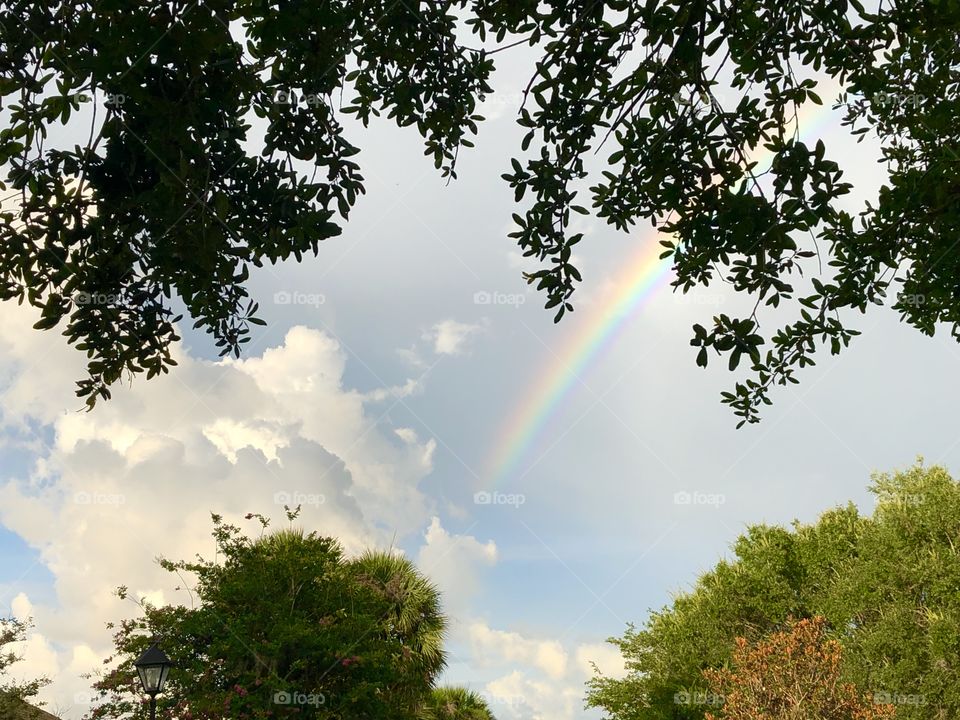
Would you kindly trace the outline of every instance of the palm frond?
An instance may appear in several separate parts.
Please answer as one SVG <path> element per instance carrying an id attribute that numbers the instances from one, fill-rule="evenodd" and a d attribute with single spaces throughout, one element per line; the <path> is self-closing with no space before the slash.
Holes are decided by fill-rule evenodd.
<path id="1" fill-rule="evenodd" d="M 434 676 L 447 664 L 443 646 L 447 623 L 441 608 L 441 595 L 439 589 L 422 574 L 410 560 L 400 555 L 388 552 L 370 550 L 350 562 L 358 578 L 381 595 L 388 602 L 389 610 L 386 619 L 390 629 L 424 666 L 424 670 Z"/>

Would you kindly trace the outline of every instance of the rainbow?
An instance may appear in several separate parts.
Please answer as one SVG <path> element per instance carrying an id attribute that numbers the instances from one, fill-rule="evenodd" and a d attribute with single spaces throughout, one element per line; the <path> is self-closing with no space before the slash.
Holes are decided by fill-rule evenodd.
<path id="1" fill-rule="evenodd" d="M 498 433 L 486 477 L 493 477 L 494 486 L 521 479 L 533 466 L 521 470 L 521 463 L 527 457 L 560 405 L 583 380 L 601 357 L 614 345 L 637 311 L 655 293 L 669 286 L 672 265 L 670 258 L 659 259 L 665 248 L 659 244 L 662 234 L 651 229 L 643 237 L 638 250 L 630 259 L 612 285 L 615 289 L 608 300 L 589 309 L 586 318 L 577 323 L 576 328 L 564 345 L 548 358 L 549 366 L 515 405 Z M 831 104 L 826 99 L 824 105 L 806 104 L 798 111 L 797 126 L 800 133 L 806 140 L 818 137 L 821 126 L 831 119 Z M 765 170 L 772 158 L 771 151 L 761 148 L 750 157 L 758 163 L 757 172 Z M 838 95 L 841 87 L 833 82 L 820 96 Z"/>

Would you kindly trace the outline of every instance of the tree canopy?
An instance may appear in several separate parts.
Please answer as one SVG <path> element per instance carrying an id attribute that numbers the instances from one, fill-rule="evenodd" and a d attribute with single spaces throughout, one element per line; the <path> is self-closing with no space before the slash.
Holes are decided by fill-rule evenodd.
<path id="1" fill-rule="evenodd" d="M 491 720 L 478 712 L 485 707 L 481 699 L 459 689 L 438 687 L 436 681 L 446 662 L 442 644 L 446 625 L 438 590 L 405 557 L 372 551 L 354 559 L 345 557 L 336 540 L 290 528 L 252 539 L 214 515 L 218 561 L 161 561 L 164 567 L 182 577 L 196 577 L 191 606 L 145 606 L 142 615 L 115 625 L 115 654 L 106 660 L 110 669 L 95 681 L 96 700 L 89 718 L 145 718 L 133 661 L 155 639 L 174 663 L 165 692 L 158 699 L 158 717 L 185 720 L 278 720 L 287 717 L 329 719 L 371 717 L 402 720 Z"/>
<path id="2" fill-rule="evenodd" d="M 434 688 L 422 714 L 422 720 L 495 720 L 486 701 L 478 693 L 463 688 L 446 686 Z"/>
<path id="3" fill-rule="evenodd" d="M 582 273 L 571 263 L 572 249 L 584 236 L 570 229 L 573 215 L 591 212 L 620 231 L 655 221 L 681 290 L 723 282 L 756 300 L 747 317 L 718 316 L 692 330 L 698 365 L 722 354 L 732 371 L 747 357 L 751 370 L 723 399 L 744 422 L 755 422 L 772 385 L 792 382 L 823 345 L 838 354 L 857 332 L 846 316 L 894 295 L 893 308 L 912 326 L 929 335 L 943 322 L 960 337 L 960 254 L 954 252 L 960 216 L 958 163 L 960 11 L 952 0 L 865 4 L 857 0 L 786 2 L 779 0 L 657 0 L 388 2 L 384 0 L 273 4 L 256 0 L 151 0 L 147 2 L 14 0 L 0 3 L 0 93 L 6 125 L 0 132 L 0 158 L 9 191 L 0 214 L 0 298 L 25 300 L 42 310 L 38 328 L 59 328 L 90 360 L 77 392 L 92 405 L 123 373 L 157 375 L 173 364 L 169 345 L 177 338 L 172 298 L 179 297 L 197 326 L 212 334 L 223 353 L 238 353 L 260 319 L 244 285 L 251 267 L 317 252 L 320 241 L 337 235 L 364 188 L 355 145 L 344 133 L 343 118 L 385 115 L 401 126 L 415 126 L 436 166 L 453 179 L 459 150 L 472 145 L 497 54 L 526 43 L 540 53 L 516 118 L 527 134 L 504 176 L 521 206 L 511 238 L 542 266 L 528 275 L 559 319 L 569 310 Z M 852 187 L 822 142 L 810 147 L 798 136 L 797 111 L 805 102 L 823 103 L 817 88 L 826 81 L 843 93 L 836 107 L 853 136 L 876 136 L 887 178 L 877 197 L 856 214 L 842 205 Z M 780 329 L 760 329 L 761 314 L 782 305 L 792 314 Z M 771 152 L 769 168 L 757 165 L 756 150 Z"/>
<path id="4" fill-rule="evenodd" d="M 739 637 L 756 644 L 787 628 L 789 619 L 825 618 L 827 636 L 842 645 L 841 677 L 881 703 L 894 705 L 897 720 L 937 720 L 960 716 L 960 689 L 956 681 L 960 660 L 960 556 L 955 552 L 960 532 L 960 485 L 941 468 L 918 465 L 901 473 L 875 475 L 872 489 L 878 503 L 872 515 L 862 516 L 852 504 L 826 512 L 814 525 L 795 524 L 792 530 L 775 526 L 752 526 L 733 546 L 733 556 L 699 578 L 691 591 L 680 593 L 671 605 L 651 613 L 643 628 L 630 627 L 623 637 L 610 640 L 620 648 L 630 673 L 622 680 L 598 675 L 590 681 L 588 703 L 613 720 L 703 720 L 706 712 L 717 712 L 702 672 L 730 664 Z"/>

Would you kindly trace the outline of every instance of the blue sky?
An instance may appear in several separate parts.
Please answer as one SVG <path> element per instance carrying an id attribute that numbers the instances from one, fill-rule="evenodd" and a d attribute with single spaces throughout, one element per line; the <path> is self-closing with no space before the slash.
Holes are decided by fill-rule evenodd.
<path id="1" fill-rule="evenodd" d="M 449 678 L 488 694 L 500 719 L 593 717 L 581 708 L 587 659 L 617 674 L 617 655 L 601 644 L 667 601 L 717 560 L 747 523 L 811 520 L 828 507 L 851 500 L 870 511 L 869 474 L 910 465 L 918 454 L 952 469 L 960 462 L 960 442 L 954 421 L 958 349 L 947 337 L 923 338 L 880 307 L 855 321 L 865 333 L 839 358 L 822 356 L 797 387 L 778 389 L 761 425 L 740 429 L 718 397 L 735 379 L 718 366 L 698 370 L 688 343 L 691 323 L 706 321 L 717 306 L 734 313 L 743 303 L 715 287 L 686 303 L 661 288 L 629 319 L 619 337 L 560 405 L 517 474 L 497 481 L 487 473 L 497 438 L 522 397 L 596 304 L 607 301 L 622 258 L 651 237 L 642 230 L 625 236 L 589 219 L 577 255 L 585 280 L 577 296 L 581 310 L 557 326 L 519 275 L 524 265 L 508 238 L 513 197 L 499 177 L 520 138 L 508 111 L 526 79 L 519 61 L 501 70 L 477 148 L 460 156 L 460 179 L 448 186 L 431 167 L 417 137 L 382 123 L 355 134 L 368 187 L 342 237 L 324 242 L 319 257 L 262 269 L 249 282 L 269 327 L 258 333 L 241 362 L 219 363 L 208 337 L 185 330 L 176 375 L 117 389 L 115 399 L 84 415 L 72 391 L 83 360 L 57 333 L 35 333 L 29 309 L 0 306 L 0 609 L 36 618 L 23 669 L 55 677 L 45 697 L 67 717 L 79 717 L 88 708 L 83 673 L 110 650 L 104 622 L 136 612 L 108 594 L 120 583 L 149 599 L 180 602 L 175 586 L 152 562 L 157 553 L 182 558 L 210 548 L 208 513 L 221 512 L 238 522 L 246 511 L 282 517 L 276 494 L 325 497 L 303 509 L 303 525 L 342 537 L 349 550 L 395 542 L 444 588 L 453 623 Z M 819 132 L 859 190 L 852 206 L 871 196 L 879 182 L 870 145 L 853 146 L 834 121 Z M 476 505 L 474 493 L 493 490 L 524 496 L 522 506 Z M 525 299 L 519 306 L 476 304 L 476 292 L 515 294 Z M 678 491 L 723 497 L 719 505 L 676 504 Z"/>

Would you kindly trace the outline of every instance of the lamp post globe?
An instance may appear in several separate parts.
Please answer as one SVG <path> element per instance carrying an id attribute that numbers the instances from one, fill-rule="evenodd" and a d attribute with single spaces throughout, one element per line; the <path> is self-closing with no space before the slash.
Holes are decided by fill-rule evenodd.
<path id="1" fill-rule="evenodd" d="M 137 670 L 143 691 L 150 697 L 150 720 L 155 720 L 156 714 L 156 695 L 163 691 L 172 663 L 166 654 L 154 642 L 142 653 L 134 663 Z"/>

